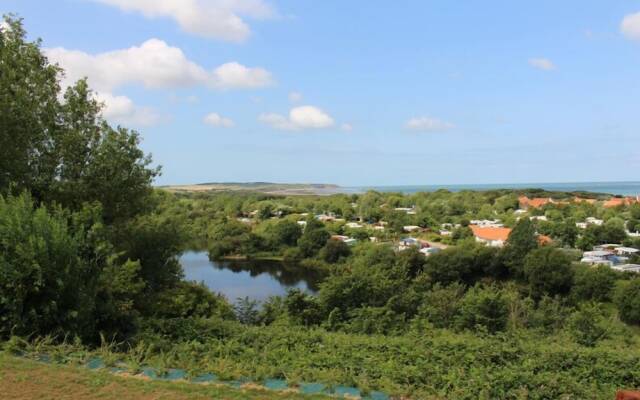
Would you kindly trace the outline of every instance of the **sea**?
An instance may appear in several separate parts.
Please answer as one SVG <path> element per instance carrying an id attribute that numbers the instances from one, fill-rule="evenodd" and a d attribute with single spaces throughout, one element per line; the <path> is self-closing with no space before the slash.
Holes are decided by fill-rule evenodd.
<path id="1" fill-rule="evenodd" d="M 574 192 L 588 192 L 627 196 L 635 196 L 640 195 L 640 182 L 568 182 L 566 183 L 515 183 L 493 184 L 470 184 L 448 185 L 410 185 L 388 186 L 366 186 L 340 187 L 341 191 L 345 193 L 362 193 L 370 190 L 374 190 L 380 192 L 395 192 L 409 194 L 420 192 L 432 192 L 443 189 L 455 192 L 466 190 L 470 190 L 481 191 L 499 189 L 541 189 L 551 191 Z"/>

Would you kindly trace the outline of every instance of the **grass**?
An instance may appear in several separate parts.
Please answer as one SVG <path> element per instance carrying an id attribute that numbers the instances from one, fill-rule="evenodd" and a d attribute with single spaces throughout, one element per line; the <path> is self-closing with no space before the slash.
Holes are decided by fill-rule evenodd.
<path id="1" fill-rule="evenodd" d="M 238 400 L 243 399 L 284 399 L 326 399 L 326 396 L 308 396 L 292 393 L 267 391 L 251 388 L 235 389 L 223 386 L 168 382 L 149 381 L 134 377 L 117 376 L 104 372 L 87 370 L 80 367 L 41 363 L 0 353 L 0 398 L 8 400 L 25 400 L 29 399 L 54 400 L 126 400 L 130 399 L 143 400 L 185 400 L 218 399 Z"/>

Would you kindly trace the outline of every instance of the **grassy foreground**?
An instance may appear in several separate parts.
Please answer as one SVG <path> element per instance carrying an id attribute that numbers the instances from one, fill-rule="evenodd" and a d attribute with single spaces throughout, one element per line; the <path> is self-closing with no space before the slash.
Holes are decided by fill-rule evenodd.
<path id="1" fill-rule="evenodd" d="M 269 392 L 257 389 L 233 389 L 225 386 L 209 385 L 199 385 L 186 383 L 154 382 L 136 378 L 117 376 L 105 372 L 89 371 L 76 366 L 49 365 L 0 353 L 0 398 L 7 400 L 47 399 L 56 400 L 90 400 L 94 399 L 107 400 L 168 400 L 233 399 L 316 399 L 327 398 L 323 396 L 307 396 L 291 393 Z"/>

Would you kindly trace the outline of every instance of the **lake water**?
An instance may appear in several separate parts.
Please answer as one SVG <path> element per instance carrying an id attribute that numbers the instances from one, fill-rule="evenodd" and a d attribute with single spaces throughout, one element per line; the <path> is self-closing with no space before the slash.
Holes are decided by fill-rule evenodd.
<path id="1" fill-rule="evenodd" d="M 581 191 L 613 194 L 635 196 L 640 194 L 640 182 L 578 182 L 576 183 L 534 183 L 512 184 L 490 184 L 434 185 L 381 186 L 361 187 L 354 187 L 344 188 L 346 193 L 360 193 L 369 190 L 375 190 L 381 192 L 397 192 L 410 194 L 420 192 L 432 192 L 441 189 L 445 189 L 454 192 L 465 190 L 475 190 L 480 191 L 498 189 L 529 189 L 533 188 L 554 191 L 562 191 L 566 192 Z"/>
<path id="2" fill-rule="evenodd" d="M 186 252 L 180 258 L 186 279 L 190 281 L 204 282 L 206 286 L 215 292 L 223 294 L 229 301 L 234 302 L 239 298 L 249 297 L 254 300 L 263 301 L 272 296 L 284 296 L 289 289 L 297 288 L 309 293 L 315 293 L 318 289 L 318 285 L 322 278 L 322 274 L 296 266 L 288 266 L 280 262 L 270 261 L 210 261 L 207 252 Z"/>

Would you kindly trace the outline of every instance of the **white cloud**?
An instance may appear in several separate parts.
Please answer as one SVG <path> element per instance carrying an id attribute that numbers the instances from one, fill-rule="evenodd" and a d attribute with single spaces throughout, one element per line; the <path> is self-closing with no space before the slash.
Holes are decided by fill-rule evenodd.
<path id="1" fill-rule="evenodd" d="M 210 113 L 204 117 L 204 123 L 205 123 L 211 126 L 218 127 L 229 128 L 235 126 L 235 124 L 233 120 L 221 116 L 217 113 Z"/>
<path id="2" fill-rule="evenodd" d="M 97 100 L 104 104 L 104 108 L 101 113 L 105 119 L 119 124 L 139 126 L 150 126 L 158 123 L 161 119 L 160 115 L 155 112 L 152 108 L 146 107 L 139 107 L 135 105 L 131 99 L 125 96 L 116 96 L 110 93 L 103 93 L 95 94 Z"/>
<path id="3" fill-rule="evenodd" d="M 319 108 L 312 106 L 300 106 L 291 109 L 288 117 L 274 113 L 266 113 L 259 116 L 260 121 L 276 129 L 297 131 L 307 129 L 319 129 L 332 127 L 335 124 L 333 118 L 328 114 Z"/>
<path id="4" fill-rule="evenodd" d="M 293 91 L 294 92 L 290 92 L 288 96 L 290 102 L 293 103 L 298 103 L 302 101 L 303 97 L 303 96 L 301 93 Z"/>
<path id="5" fill-rule="evenodd" d="M 353 130 L 353 126 L 351 124 L 347 123 L 343 123 L 341 126 L 341 130 L 345 132 L 351 132 Z"/>
<path id="6" fill-rule="evenodd" d="M 640 12 L 636 13 L 625 16 L 621 24 L 621 32 L 628 38 L 634 40 L 640 40 Z"/>
<path id="7" fill-rule="evenodd" d="M 452 129 L 456 126 L 451 123 L 443 121 L 439 119 L 430 117 L 422 116 L 424 117 L 416 117 L 412 118 L 405 123 L 405 128 L 413 131 L 430 132 L 443 132 Z"/>
<path id="8" fill-rule="evenodd" d="M 251 29 L 241 16 L 245 16 L 257 19 L 265 19 L 275 17 L 277 12 L 264 0 L 93 0 L 116 7 L 124 11 L 141 13 L 148 18 L 171 18 L 175 20 L 183 31 L 199 36 L 235 42 L 245 41 L 251 35 Z"/>
<path id="9" fill-rule="evenodd" d="M 45 53 L 52 62 L 57 63 L 66 70 L 66 77 L 63 83 L 67 85 L 87 76 L 91 86 L 100 91 L 110 91 L 117 87 L 132 83 L 140 83 L 149 88 L 176 88 L 203 85 L 216 89 L 243 89 L 264 87 L 273 83 L 270 73 L 262 68 L 248 68 L 236 62 L 226 63 L 209 72 L 203 67 L 189 60 L 179 48 L 170 46 L 164 41 L 157 39 L 151 39 L 138 46 L 94 55 L 79 51 L 62 48 L 46 49 Z"/>
<path id="10" fill-rule="evenodd" d="M 532 58 L 528 60 L 529 64 L 529 65 L 535 68 L 546 71 L 551 71 L 555 69 L 556 69 L 556 67 L 552 61 L 548 59 L 544 58 Z"/>

